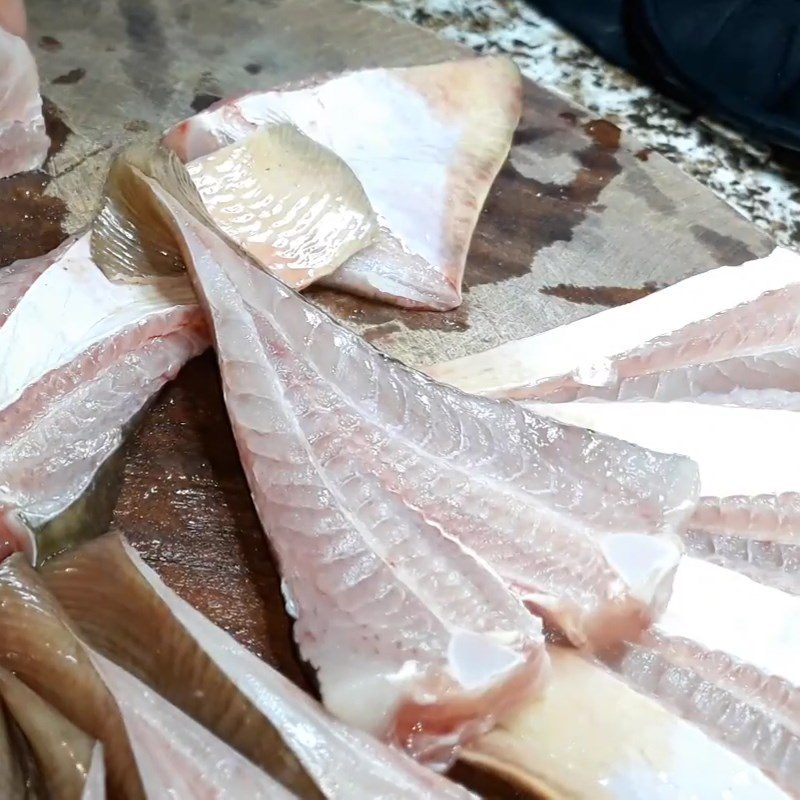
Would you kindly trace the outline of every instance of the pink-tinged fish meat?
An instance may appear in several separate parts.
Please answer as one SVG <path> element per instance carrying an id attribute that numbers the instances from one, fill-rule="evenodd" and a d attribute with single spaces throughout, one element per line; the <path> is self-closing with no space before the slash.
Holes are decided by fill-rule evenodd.
<path id="1" fill-rule="evenodd" d="M 17 173 L 36 169 L 42 166 L 47 155 L 50 142 L 45 130 L 45 125 L 42 113 L 42 102 L 39 92 L 39 79 L 35 60 L 24 39 L 15 34 L 19 29 L 20 20 L 13 14 L 9 17 L 0 17 L 0 24 L 8 23 L 13 31 L 0 26 L 0 178 L 8 177 Z"/>
<path id="2" fill-rule="evenodd" d="M 118 704 L 133 750 L 147 800 L 267 800 L 288 800 L 294 796 L 266 773 L 257 768 L 246 759 L 129 673 L 98 654 L 93 654 L 92 661 Z"/>
<path id="3" fill-rule="evenodd" d="M 24 0 L 0 0 L 0 27 L 13 34 L 20 37 L 25 37 L 27 30 L 27 18 Z"/>
<path id="4" fill-rule="evenodd" d="M 0 669 L 0 695 L 9 714 L 24 736 L 33 754 L 46 796 L 63 800 L 81 800 L 85 797 L 96 741 L 74 725 L 11 673 L 4 669 Z"/>
<path id="5" fill-rule="evenodd" d="M 20 262 L 0 271 L 0 478 L 0 534 L 2 555 L 22 548 L 35 562 L 64 547 L 77 531 L 88 535 L 91 527 L 82 516 L 89 489 L 105 486 L 104 472 L 139 413 L 181 366 L 207 346 L 206 327 L 186 276 L 167 277 L 131 285 L 111 283 L 94 263 L 87 233 L 42 258 Z M 99 505 L 89 515 L 101 526 Z"/>
<path id="6" fill-rule="evenodd" d="M 697 462 L 700 478 L 700 502 L 686 529 L 681 532 L 689 553 L 742 572 L 759 581 L 800 595 L 800 416 L 795 411 L 717 406 L 682 401 L 624 403 L 587 400 L 568 403 L 530 403 L 532 410 L 566 423 L 589 428 L 657 451 L 685 455 Z"/>
<path id="7" fill-rule="evenodd" d="M 29 688 L 75 726 L 103 745 L 107 786 L 110 796 L 122 800 L 145 800 L 145 795 L 123 720 L 116 702 L 93 665 L 84 644 L 77 638 L 63 610 L 21 553 L 15 553 L 0 564 L 0 666 L 10 671 Z"/>
<path id="8" fill-rule="evenodd" d="M 446 310 L 460 305 L 462 279 L 472 233 L 491 184 L 508 153 L 521 108 L 521 83 L 519 71 L 510 59 L 490 57 L 425 66 L 359 71 L 302 87 L 252 93 L 218 104 L 169 130 L 164 142 L 189 163 L 189 171 L 215 222 L 272 270 L 279 266 L 250 245 L 258 238 L 249 228 L 265 210 L 255 201 L 249 185 L 241 189 L 229 176 L 241 173 L 243 164 L 231 171 L 231 160 L 210 154 L 277 120 L 287 120 L 312 139 L 338 155 L 354 171 L 381 223 L 378 238 L 323 281 L 326 285 L 411 308 Z M 237 212 L 238 224 L 231 225 L 229 211 Z"/>
<path id="9" fill-rule="evenodd" d="M 281 564 L 289 609 L 298 617 L 294 633 L 304 656 L 316 668 L 325 703 L 337 716 L 432 762 L 447 763 L 460 742 L 490 727 L 496 718 L 540 686 L 546 661 L 540 624 L 505 587 L 497 575 L 407 504 L 370 471 L 369 447 L 366 462 L 336 453 L 344 430 L 360 416 L 341 417 L 335 403 L 340 378 L 307 359 L 318 346 L 311 343 L 313 329 L 321 322 L 338 349 L 347 341 L 359 349 L 361 340 L 348 334 L 193 215 L 152 180 L 149 185 L 173 217 L 195 285 L 214 326 L 228 410 L 256 505 Z M 367 417 L 359 421 L 380 433 Z"/>
<path id="10" fill-rule="evenodd" d="M 118 534 L 109 534 L 53 559 L 43 567 L 44 580 L 74 620 L 91 646 L 150 685 L 154 690 L 267 771 L 298 796 L 342 800 L 356 797 L 393 798 L 468 798 L 470 793 L 367 735 L 334 719 L 301 690 L 235 641 L 171 591 Z M 128 611 L 132 605 L 139 610 L 133 619 Z M 147 647 L 151 641 L 160 641 L 159 648 Z"/>
<path id="11" fill-rule="evenodd" d="M 735 267 L 719 268 L 697 275 L 639 300 L 518 341 L 509 342 L 488 351 L 425 368 L 429 375 L 473 393 L 561 402 L 588 397 L 616 400 L 696 400 L 708 402 L 778 407 L 800 388 L 800 255 L 778 247 L 769 256 Z"/>
<path id="12" fill-rule="evenodd" d="M 800 597 L 760 584 L 736 572 L 688 556 L 683 559 L 676 575 L 672 597 L 666 611 L 641 642 L 631 646 L 607 661 L 630 685 L 660 701 L 700 727 L 767 774 L 788 792 L 798 795 L 800 783 Z"/>
<path id="13" fill-rule="evenodd" d="M 637 634 L 666 599 L 679 552 L 671 536 L 649 535 L 681 523 L 693 508 L 697 471 L 687 459 L 660 456 L 538 418 L 513 404 L 474 398 L 434 383 L 382 355 L 280 283 L 191 214 L 153 181 L 150 185 L 174 216 L 195 284 L 213 322 L 229 413 L 261 518 L 281 561 L 289 607 L 299 617 L 295 632 L 303 654 L 319 671 L 323 699 L 336 714 L 428 757 L 444 740 L 450 747 L 484 729 L 540 677 L 542 648 L 539 628 L 501 584 L 498 572 L 534 606 L 579 642 L 594 644 Z M 406 619 L 401 630 L 392 620 Z"/>
<path id="14" fill-rule="evenodd" d="M 704 731 L 661 706 L 658 702 L 635 690 L 597 664 L 592 663 L 572 650 L 551 645 L 552 677 L 544 697 L 520 709 L 465 751 L 463 759 L 530 789 L 534 796 L 546 798 L 590 798 L 594 800 L 674 800 L 681 798 L 744 800 L 787 800 L 787 795 L 758 769 L 711 738 Z"/>

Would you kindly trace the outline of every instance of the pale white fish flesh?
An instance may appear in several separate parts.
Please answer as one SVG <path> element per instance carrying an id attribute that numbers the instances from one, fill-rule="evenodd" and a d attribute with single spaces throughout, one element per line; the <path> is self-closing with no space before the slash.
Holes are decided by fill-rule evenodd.
<path id="1" fill-rule="evenodd" d="M 106 784 L 105 769 L 102 744 L 96 743 L 93 749 L 89 772 L 88 773 L 82 797 L 82 800 L 106 800 L 106 792 L 105 788 Z"/>
<path id="2" fill-rule="evenodd" d="M 606 399 L 703 400 L 773 404 L 777 397 L 757 393 L 770 390 L 800 392 L 800 255 L 778 247 L 769 256 L 734 267 L 719 268 L 697 275 L 636 301 L 518 341 L 509 342 L 487 351 L 425 368 L 429 375 L 473 393 L 561 402 L 590 397 Z M 738 396 L 740 389 L 755 393 Z"/>
<path id="3" fill-rule="evenodd" d="M 136 678 L 99 654 L 92 653 L 92 661 L 119 707 L 148 800 L 269 800 L 286 800 L 295 796 L 269 776 Z"/>
<path id="4" fill-rule="evenodd" d="M 666 704 L 768 774 L 787 791 L 797 794 L 800 784 L 800 597 L 763 585 L 733 571 L 686 556 L 677 570 L 672 597 L 665 613 L 640 643 L 624 648 L 621 655 L 608 658 L 608 662 L 630 685 Z"/>
<path id="5" fill-rule="evenodd" d="M 401 752 L 333 718 L 314 700 L 172 592 L 118 534 L 109 534 L 48 562 L 43 577 L 92 646 L 151 685 L 153 689 L 264 768 L 300 796 L 323 796 L 332 800 L 349 800 L 354 797 L 400 800 L 404 798 L 466 800 L 472 795 L 460 786 L 419 765 Z M 313 782 L 308 788 L 298 770 L 280 751 L 288 747 Z M 143 650 L 156 637 L 163 646 L 143 657 Z M 129 619 L 130 602 L 142 611 L 133 621 Z M 316 784 L 318 794 L 308 792 Z"/>
<path id="6" fill-rule="evenodd" d="M 24 39 L 14 34 L 19 30 L 16 19 L 10 17 L 6 21 L 15 29 L 13 33 L 0 26 L 0 178 L 8 177 L 17 173 L 36 169 L 42 166 L 46 158 L 50 142 L 45 130 L 39 86 L 38 72 L 34 58 Z"/>
<path id="7" fill-rule="evenodd" d="M 721 407 L 681 401 L 624 403 L 586 400 L 568 403 L 526 403 L 532 410 L 566 423 L 592 429 L 653 450 L 687 456 L 697 462 L 700 478 L 700 502 L 683 535 L 690 553 L 747 574 L 752 578 L 800 595 L 800 415 L 793 411 L 753 408 Z"/>
<path id="8" fill-rule="evenodd" d="M 448 310 L 461 304 L 461 286 L 470 240 L 489 188 L 507 155 L 521 110 L 521 79 L 515 63 L 505 57 L 490 57 L 408 68 L 363 70 L 298 88 L 251 93 L 218 104 L 170 129 L 163 141 L 189 162 L 245 137 L 259 127 L 284 119 L 343 159 L 359 179 L 382 226 L 375 244 L 356 254 L 323 282 L 327 285 L 410 308 Z M 204 160 L 190 164 L 190 171 L 201 193 L 210 176 Z"/>
<path id="9" fill-rule="evenodd" d="M 87 233 L 61 247 L 57 253 L 0 270 L 0 298 L 17 295 L 0 328 L 0 513 L 0 556 L 22 548 L 34 561 L 65 545 L 65 518 L 60 517 L 66 510 L 81 511 L 78 502 L 97 478 L 102 467 L 117 450 L 136 416 L 188 359 L 204 350 L 208 343 L 205 324 L 188 280 L 183 276 L 134 285 L 112 284 L 94 264 Z M 10 293 L 2 294 L 6 269 L 11 270 Z"/>
<path id="10" fill-rule="evenodd" d="M 594 800 L 674 800 L 681 798 L 744 800 L 786 800 L 787 795 L 759 770 L 709 737 L 705 732 L 663 708 L 659 703 L 636 691 L 598 665 L 563 647 L 548 647 L 552 663 L 552 678 L 544 697 L 520 709 L 463 752 L 463 759 L 530 788 L 538 798 L 590 798 Z"/>
<path id="11" fill-rule="evenodd" d="M 303 654 L 318 668 L 324 701 L 340 716 L 422 753 L 448 739 L 453 745 L 489 726 L 540 677 L 543 651 L 539 627 L 498 581 L 500 576 L 573 639 L 588 645 L 638 634 L 665 600 L 680 551 L 671 537 L 649 535 L 678 526 L 693 509 L 697 469 L 686 459 L 657 455 L 533 416 L 514 404 L 474 398 L 432 382 L 383 355 L 243 257 L 156 187 L 184 237 L 187 263 L 212 320 L 229 414 L 261 518 L 279 555 L 292 607 L 300 614 L 295 630 Z"/>
<path id="12" fill-rule="evenodd" d="M 241 254 L 153 183 L 153 188 L 172 214 L 185 246 L 186 263 L 213 330 L 228 412 L 259 515 L 279 559 L 289 606 L 297 615 L 294 631 L 302 655 L 316 668 L 324 703 L 339 717 L 434 764 L 448 764 L 461 743 L 491 727 L 494 721 L 539 688 L 547 669 L 540 621 L 528 613 L 494 573 L 381 481 L 374 456 L 387 430 L 345 402 L 339 392 L 370 392 L 372 350 Z M 316 362 L 346 349 L 363 364 L 344 382 L 335 362 Z M 387 374 L 388 416 L 398 410 L 397 383 Z M 358 440 L 360 456 L 351 457 L 347 438 Z"/>
<path id="13" fill-rule="evenodd" d="M 209 213 L 220 228 L 289 286 L 300 289 L 330 273 L 374 239 L 378 231 L 378 222 L 361 185 L 348 166 L 337 156 L 288 125 L 281 125 L 265 133 L 255 133 L 243 140 L 198 159 L 189 166 L 189 171 Z"/>

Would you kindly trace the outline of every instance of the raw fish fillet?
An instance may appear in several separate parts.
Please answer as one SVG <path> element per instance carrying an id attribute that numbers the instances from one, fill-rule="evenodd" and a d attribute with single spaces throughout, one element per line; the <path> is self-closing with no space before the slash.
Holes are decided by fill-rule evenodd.
<path id="1" fill-rule="evenodd" d="M 298 617 L 294 632 L 302 654 L 316 668 L 324 702 L 339 717 L 432 762 L 448 763 L 459 743 L 492 726 L 493 721 L 538 688 L 546 664 L 541 625 L 505 587 L 499 577 L 382 482 L 372 463 L 387 429 L 372 422 L 370 415 L 343 402 L 338 393 L 369 391 L 371 370 L 377 354 L 236 250 L 153 182 L 152 186 L 174 217 L 194 283 L 213 323 L 228 411 L 259 514 L 280 560 L 289 610 Z M 366 362 L 343 382 L 331 355 L 348 352 Z M 357 458 L 348 453 L 347 435 L 362 442 Z M 393 402 L 389 416 L 400 408 Z M 362 437 L 373 437 L 371 448 Z"/>
<path id="2" fill-rule="evenodd" d="M 614 641 L 639 632 L 666 598 L 679 551 L 671 537 L 648 535 L 680 524 L 692 509 L 696 487 L 696 468 L 685 459 L 659 456 L 535 417 L 513 404 L 472 398 L 432 382 L 386 358 L 256 266 L 152 182 L 152 186 L 176 220 L 195 283 L 213 321 L 229 413 L 258 509 L 282 564 L 289 607 L 299 617 L 295 632 L 303 654 L 319 671 L 323 699 L 336 714 L 428 757 L 445 739 L 449 748 L 488 726 L 540 679 L 542 647 L 539 626 L 501 585 L 496 570 L 549 618 L 582 643 Z"/>
<path id="3" fill-rule="evenodd" d="M 687 529 L 681 533 L 689 551 L 694 555 L 748 574 L 754 579 L 800 595 L 800 415 L 793 411 L 711 406 L 689 402 L 649 402 L 625 403 L 588 400 L 569 403 L 529 403 L 531 409 L 565 423 L 582 426 L 658 451 L 681 454 L 693 459 L 699 467 L 701 499 Z"/>
<path id="4" fill-rule="evenodd" d="M 317 703 L 173 593 L 118 534 L 109 534 L 52 560 L 44 568 L 44 579 L 93 647 L 152 686 L 160 694 L 273 775 L 298 796 L 339 799 L 354 797 L 397 798 L 468 798 L 469 793 L 363 733 L 332 719 Z M 158 649 L 147 647 L 152 640 L 162 643 Z M 131 619 L 130 606 L 139 609 Z M 345 785 L 337 777 L 348 775 Z"/>
<path id="5" fill-rule="evenodd" d="M 84 795 L 96 742 L 92 738 L 74 725 L 11 673 L 4 669 L 0 669 L 0 695 L 6 708 L 28 742 L 36 761 L 47 796 L 61 800 L 80 800 Z"/>
<path id="6" fill-rule="evenodd" d="M 22 554 L 16 553 L 0 564 L 0 666 L 11 671 L 32 690 L 72 723 L 103 744 L 109 795 L 124 800 L 146 800 L 119 708 L 92 664 L 84 645 L 77 639 L 62 610 Z"/>
<path id="7" fill-rule="evenodd" d="M 705 733 L 569 649 L 549 647 L 553 669 L 548 691 L 541 699 L 522 708 L 464 751 L 463 758 L 530 788 L 537 798 L 590 798 L 594 800 L 662 800 L 726 798 L 730 800 L 786 800 L 787 796 L 760 771 L 710 738 Z"/>
<path id="8" fill-rule="evenodd" d="M 0 24 L 9 24 L 11 31 L 0 26 L 0 178 L 8 177 L 17 173 L 36 169 L 42 166 L 46 157 L 50 142 L 45 130 L 36 64 L 25 40 L 15 33 L 24 32 L 24 15 L 21 21 L 13 13 L 10 18 L 5 15 L 0 17 Z M 19 31 L 19 22 L 23 21 L 23 31 Z"/>
<path id="9" fill-rule="evenodd" d="M 272 778 L 124 670 L 95 653 L 92 660 L 119 706 L 133 749 L 148 800 L 201 800 L 288 800 L 294 796 Z"/>
<path id="10" fill-rule="evenodd" d="M 98 505 L 82 520 L 89 489 L 107 483 L 104 472 L 139 413 L 184 363 L 207 347 L 206 328 L 191 287 L 184 275 L 128 285 L 111 283 L 94 264 L 87 234 L 67 243 L 52 254 L 0 269 L 0 481 L 0 556 L 21 548 L 37 561 L 64 547 L 76 533 L 87 535 L 104 522 Z"/>
<path id="11" fill-rule="evenodd" d="M 323 282 L 327 285 L 410 308 L 446 310 L 460 306 L 462 279 L 471 236 L 491 184 L 508 153 L 521 108 L 521 83 L 518 68 L 507 58 L 489 57 L 427 66 L 357 71 L 305 87 L 252 93 L 219 104 L 177 125 L 165 135 L 165 143 L 190 164 L 189 170 L 215 220 L 225 229 L 224 221 L 205 187 L 217 188 L 215 160 L 199 158 L 244 138 L 261 126 L 283 119 L 345 160 L 360 181 L 382 226 L 376 243 L 355 255 Z M 253 214 L 249 198 L 242 195 L 240 202 Z M 276 265 L 261 259 L 272 270 Z"/>
<path id="12" fill-rule="evenodd" d="M 509 342 L 488 351 L 425 368 L 430 376 L 474 393 L 561 402 L 592 396 L 605 399 L 698 400 L 715 403 L 778 406 L 800 388 L 800 255 L 778 247 L 769 256 L 735 267 L 723 267 L 697 275 L 639 300 L 518 341 Z"/>
<path id="13" fill-rule="evenodd" d="M 629 647 L 608 662 L 633 687 L 661 701 L 764 771 L 786 790 L 797 795 L 800 783 L 800 598 L 758 583 L 730 570 L 689 557 L 683 559 L 675 577 L 672 597 L 666 611 L 641 643 Z"/>

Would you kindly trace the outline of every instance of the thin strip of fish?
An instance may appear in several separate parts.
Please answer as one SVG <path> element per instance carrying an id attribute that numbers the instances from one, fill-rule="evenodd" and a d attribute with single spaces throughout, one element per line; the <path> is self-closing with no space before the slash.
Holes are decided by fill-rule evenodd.
<path id="1" fill-rule="evenodd" d="M 719 268 L 694 276 L 639 300 L 521 340 L 506 343 L 490 350 L 425 368 L 430 376 L 474 393 L 557 402 L 592 397 L 613 400 L 695 400 L 707 402 L 779 407 L 784 403 L 797 406 L 796 393 L 800 392 L 800 255 L 778 247 L 769 256 L 735 267 Z"/>

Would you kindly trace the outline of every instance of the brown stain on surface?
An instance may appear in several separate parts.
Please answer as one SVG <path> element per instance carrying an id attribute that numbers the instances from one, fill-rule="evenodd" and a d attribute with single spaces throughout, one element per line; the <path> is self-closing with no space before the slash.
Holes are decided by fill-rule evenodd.
<path id="1" fill-rule="evenodd" d="M 39 40 L 39 47 L 44 50 L 50 52 L 59 52 L 63 47 L 61 41 L 54 37 L 49 35 L 42 35 Z"/>
<path id="2" fill-rule="evenodd" d="M 648 162 L 651 151 L 647 147 L 639 150 L 635 153 L 635 157 L 639 160 L 643 162 Z"/>
<path id="3" fill-rule="evenodd" d="M 465 279 L 465 292 L 471 287 L 501 282 L 530 272 L 537 252 L 558 242 L 570 242 L 576 228 L 593 208 L 602 208 L 598 204 L 600 193 L 622 170 L 616 154 L 621 133 L 617 127 L 603 120 L 592 120 L 580 127 L 588 138 L 572 153 L 580 168 L 568 184 L 539 181 L 521 176 L 509 162 L 503 167 L 490 192 L 472 242 Z M 514 140 L 514 146 L 523 146 L 562 131 L 569 131 L 578 121 L 571 112 L 564 112 L 557 117 L 561 122 L 545 124 L 533 113 L 526 114 Z"/>
<path id="4" fill-rule="evenodd" d="M 69 85 L 76 84 L 85 77 L 87 71 L 83 68 L 75 68 L 64 74 L 53 79 L 52 83 L 58 85 Z"/>
<path id="5" fill-rule="evenodd" d="M 598 286 L 584 287 L 561 283 L 554 286 L 546 286 L 538 290 L 543 294 L 560 298 L 578 304 L 588 304 L 612 307 L 629 303 L 653 293 L 663 287 L 651 282 L 647 282 L 643 286 L 636 288 L 613 286 Z"/>
<path id="6" fill-rule="evenodd" d="M 62 225 L 67 209 L 65 203 L 59 198 L 47 195 L 46 190 L 51 179 L 46 171 L 34 171 L 13 176 L 0 181 L 0 228 L 3 232 L 0 238 L 0 268 L 20 259 L 39 256 L 57 247 L 67 237 Z M 57 107 L 45 98 L 43 102 L 43 111 L 47 132 L 51 140 L 48 156 L 48 160 L 60 151 L 71 131 L 63 120 Z"/>

